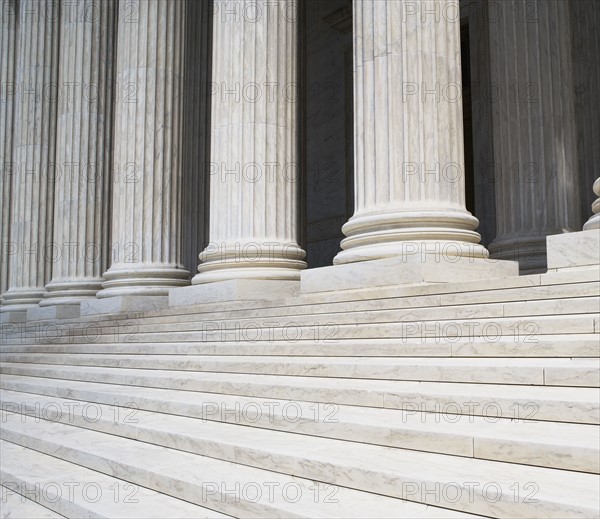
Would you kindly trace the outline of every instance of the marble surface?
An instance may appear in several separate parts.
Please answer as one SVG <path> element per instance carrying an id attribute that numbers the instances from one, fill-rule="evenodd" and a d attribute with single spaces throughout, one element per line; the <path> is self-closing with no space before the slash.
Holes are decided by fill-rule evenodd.
<path id="1" fill-rule="evenodd" d="M 232 301 L 253 301 L 259 299 L 277 299 L 296 296 L 300 290 L 299 281 L 287 280 L 280 280 L 230 279 L 232 280 L 219 281 L 208 284 L 197 284 L 190 287 L 186 287 L 171 289 L 169 293 L 169 306 L 175 306 Z"/>
<path id="2" fill-rule="evenodd" d="M 494 4 L 498 9 L 489 18 L 491 73 L 491 83 L 497 90 L 493 110 L 494 159 L 495 176 L 497 236 L 489 247 L 492 257 L 519 261 L 522 272 L 536 272 L 546 268 L 546 236 L 562 232 L 578 231 L 581 227 L 581 203 L 579 192 L 580 175 L 578 165 L 574 82 L 563 79 L 573 77 L 573 63 L 569 5 L 567 1 L 548 2 L 544 0 L 534 0 L 528 4 L 528 15 L 508 2 Z"/>
<path id="3" fill-rule="evenodd" d="M 600 228 L 596 229 L 591 229 L 578 232 L 553 235 L 547 237 L 548 251 L 548 269 L 551 270 L 580 267 L 596 266 L 600 265 Z"/>
<path id="4" fill-rule="evenodd" d="M 56 93 L 42 91 L 47 85 L 56 85 L 58 77 L 58 42 L 59 28 L 57 23 L 58 3 L 41 0 L 24 0 L 20 5 L 20 9 L 34 14 L 19 17 L 16 30 L 17 53 L 14 76 L 17 85 L 34 85 L 32 89 L 18 88 L 14 100 L 14 124 L 11 129 L 12 134 L 12 161 L 17 166 L 12 181 L 11 202 L 10 235 L 16 249 L 9 262 L 8 289 L 3 295 L 3 304 L 18 309 L 38 304 L 44 294 L 44 286 L 50 279 L 52 263 L 46 259 L 47 246 L 52 243 L 52 223 L 54 188 L 56 129 Z M 14 13 L 7 13 L 6 19 L 14 18 Z"/>
<path id="5" fill-rule="evenodd" d="M 162 517 L 171 516 L 195 518 L 225 518 L 223 514 L 179 500 L 127 481 L 118 479 L 57 458 L 58 450 L 52 449 L 44 453 L 22 446 L 17 443 L 0 440 L 2 448 L 2 485 L 29 491 L 28 495 L 35 495 L 45 505 L 64 517 L 114 517 L 126 515 L 128 517 Z"/>
<path id="6" fill-rule="evenodd" d="M 168 298 L 166 295 L 160 296 L 147 296 L 141 297 L 135 296 L 116 296 L 99 299 L 93 299 L 82 301 L 80 307 L 81 316 L 92 316 L 102 314 L 116 314 L 126 312 L 130 312 L 153 311 L 168 306 Z"/>
<path id="7" fill-rule="evenodd" d="M 184 116 L 183 99 L 183 68 L 186 13 L 186 2 L 153 1 L 136 3 L 135 23 L 118 23 L 115 77 L 122 89 L 115 101 L 113 162 L 117 166 L 113 172 L 112 192 L 111 267 L 103 274 L 104 280 L 98 298 L 121 296 L 167 296 L 170 287 L 189 285 L 189 273 L 182 265 L 181 228 L 182 129 Z M 132 5 L 119 1 L 118 19 L 129 20 L 132 16 Z"/>
<path id="8" fill-rule="evenodd" d="M 518 266 L 516 262 L 495 261 L 462 257 L 451 257 L 416 254 L 411 255 L 323 267 L 302 272 L 301 277 L 301 293 L 309 293 L 364 288 L 375 286 L 385 286 L 390 284 L 445 283 L 449 281 L 457 282 L 478 279 L 488 279 L 509 277 L 518 275 Z"/>
<path id="9" fill-rule="evenodd" d="M 298 23 L 299 7 L 297 3 L 258 1 L 254 3 L 232 0 L 216 0 L 213 27 L 212 81 L 216 91 L 212 94 L 211 117 L 211 135 L 209 243 L 200 254 L 200 265 L 192 283 L 199 284 L 235 279 L 299 280 L 301 269 L 306 267 L 304 250 L 298 245 L 298 196 L 300 185 L 299 158 L 297 154 L 298 124 Z M 237 13 L 237 16 L 224 16 L 224 12 Z"/>
<path id="10" fill-rule="evenodd" d="M 179 436 L 188 443 L 193 435 L 196 440 L 186 445 L 186 450 L 231 461 L 240 461 L 233 450 L 255 450 L 260 446 L 267 451 L 271 445 L 291 443 L 298 437 L 284 434 L 291 433 L 406 449 L 588 472 L 596 473 L 600 460 L 600 449 L 597 442 L 598 427 L 589 425 L 544 422 L 529 420 L 499 419 L 494 415 L 475 416 L 463 409 L 463 414 L 427 414 L 416 409 L 398 410 L 294 402 L 292 407 L 288 401 L 254 399 L 246 397 L 197 393 L 194 402 L 175 391 L 84 383 L 71 382 L 69 387 L 61 382 L 56 385 L 36 381 L 29 383 L 9 380 L 1 394 L 3 409 L 33 412 L 41 407 L 48 410 L 48 419 L 101 431 L 149 441 L 169 447 L 177 445 L 168 437 Z M 88 420 L 84 406 L 80 402 L 56 399 L 67 392 L 71 398 L 94 403 L 94 411 L 100 418 L 92 423 Z M 122 406 L 121 413 L 136 417 L 122 425 L 116 423 L 110 405 Z M 262 458 L 258 456 L 249 464 L 269 469 L 273 468 L 266 453 Z M 70 407 L 76 411 L 67 414 L 59 411 Z M 531 413 L 529 409 L 523 409 L 523 418 Z M 249 427 L 242 436 L 240 426 Z M 127 410 L 134 404 L 136 411 Z M 225 452 L 226 444 L 232 450 Z M 334 447 L 340 443 L 330 442 Z M 22 393 L 10 389 L 26 391 Z"/>
<path id="11" fill-rule="evenodd" d="M 109 201 L 112 171 L 113 103 L 114 88 L 113 67 L 115 52 L 117 2 L 113 0 L 90 4 L 84 0 L 78 0 L 69 4 L 60 20 L 61 37 L 58 64 L 58 80 L 60 85 L 73 85 L 72 91 L 59 96 L 57 111 L 56 161 L 61 169 L 55 183 L 53 222 L 53 254 L 52 275 L 40 305 L 71 304 L 86 298 L 93 298 L 101 287 L 102 276 L 108 266 L 109 250 Z"/>
<path id="12" fill-rule="evenodd" d="M 346 237 L 341 244 L 343 251 L 333 260 L 336 264 L 405 255 L 407 246 L 420 250 L 444 249 L 454 256 L 487 257 L 487 250 L 479 244 L 478 220 L 466 210 L 460 50 L 460 13 L 458 1 L 425 2 L 423 9 L 444 11 L 445 15 L 430 18 L 413 11 L 410 3 L 365 0 L 354 2 L 354 86 L 355 190 L 355 213 L 342 228 Z M 432 123 L 423 126 L 424 119 Z"/>
<path id="13" fill-rule="evenodd" d="M 588 221 L 584 224 L 583 230 L 596 230 L 600 229 L 600 176 L 595 182 L 593 187 L 596 198 L 592 205 L 592 210 L 593 214 Z"/>

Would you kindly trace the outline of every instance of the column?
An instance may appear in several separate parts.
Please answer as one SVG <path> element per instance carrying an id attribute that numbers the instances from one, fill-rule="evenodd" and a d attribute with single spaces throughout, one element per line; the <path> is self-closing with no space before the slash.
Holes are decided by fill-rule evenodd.
<path id="1" fill-rule="evenodd" d="M 193 280 L 194 284 L 233 279 L 299 280 L 301 269 L 305 268 L 304 252 L 297 243 L 298 228 L 297 105 L 297 39 L 298 3 L 294 1 L 217 0 L 214 5 L 213 32 L 213 92 L 211 113 L 210 214 L 209 234 L 210 243 L 200 255 L 199 273 Z"/>
<path id="2" fill-rule="evenodd" d="M 586 221 L 589 216 L 589 206 L 594 203 L 595 196 L 593 191 L 589 189 L 600 173 L 600 101 L 600 33 L 600 4 L 594 0 L 569 1 L 571 30 L 573 42 L 571 55 L 574 79 L 575 101 L 575 117 L 577 132 L 580 195 L 581 199 L 582 221 Z"/>
<path id="3" fill-rule="evenodd" d="M 480 236 L 475 230 L 479 222 L 465 208 L 460 46 L 460 16 L 458 0 L 412 2 L 368 0 L 354 0 L 355 213 L 343 227 L 342 251 L 333 262 L 339 264 L 401 255 L 414 250 L 454 256 L 487 257 L 487 250 L 479 244 Z"/>
<path id="4" fill-rule="evenodd" d="M 116 2 L 112 0 L 91 3 L 86 0 L 63 3 L 60 22 L 61 42 L 59 65 L 59 84 L 63 87 L 58 102 L 57 131 L 57 168 L 54 207 L 53 264 L 52 280 L 46 287 L 45 299 L 39 305 L 75 303 L 84 298 L 94 297 L 101 287 L 102 275 L 107 267 L 107 248 L 109 232 L 108 205 L 108 193 L 110 177 L 112 120 L 112 75 L 116 28 Z"/>
<path id="5" fill-rule="evenodd" d="M 210 93 L 211 71 L 212 18 L 210 1 L 186 0 L 186 38 L 184 76 L 184 122 L 183 151 L 182 248 L 183 264 L 188 271 L 196 273 L 198 264 L 198 253 L 205 247 L 208 236 L 208 219 L 209 195 L 204 166 L 210 161 L 210 112 L 211 98 Z"/>
<path id="6" fill-rule="evenodd" d="M 16 3 L 7 1 L 0 1 L 0 201 L 1 205 L 0 216 L 0 299 L 8 287 L 8 262 L 13 249 L 10 245 L 10 223 L 12 183 L 14 171 L 12 164 L 12 146 L 14 101 L 15 43 Z"/>
<path id="7" fill-rule="evenodd" d="M 592 205 L 593 216 L 587 221 L 583 227 L 583 230 L 587 230 L 600 229 L 600 177 L 595 182 L 593 188 L 596 198 Z"/>
<path id="8" fill-rule="evenodd" d="M 496 184 L 497 236 L 489 248 L 494 258 L 519 260 L 521 271 L 534 272 L 546 268 L 546 236 L 578 230 L 581 226 L 574 103 L 571 39 L 568 2 L 560 0 L 515 1 L 495 2 L 490 14 L 491 79 L 496 99 L 493 105 L 493 112 Z"/>
<path id="9" fill-rule="evenodd" d="M 15 169 L 13 180 L 11 223 L 11 240 L 17 250 L 11 255 L 9 266 L 9 289 L 4 294 L 4 304 L 11 309 L 21 309 L 38 303 L 43 297 L 45 284 L 50 280 L 51 262 L 46 259 L 47 247 L 52 242 L 55 144 L 56 124 L 58 36 L 58 3 L 51 0 L 25 0 L 19 3 L 18 16 L 17 56 L 15 78 L 18 89 L 15 101 L 13 144 L 13 161 Z"/>
<path id="10" fill-rule="evenodd" d="M 181 221 L 182 133 L 183 111 L 182 99 L 183 85 L 185 2 L 165 0 L 138 1 L 119 2 L 116 78 L 116 89 L 112 215 L 112 264 L 104 276 L 103 289 L 96 296 L 101 298 L 130 295 L 166 295 L 171 287 L 189 284 L 189 272 L 183 268 L 181 258 Z"/>

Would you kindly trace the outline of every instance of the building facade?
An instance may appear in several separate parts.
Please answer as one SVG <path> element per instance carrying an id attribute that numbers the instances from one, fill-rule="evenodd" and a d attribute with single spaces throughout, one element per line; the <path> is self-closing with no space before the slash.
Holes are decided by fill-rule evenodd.
<path id="1" fill-rule="evenodd" d="M 598 106 L 600 77 L 600 9 L 594 0 L 461 1 L 339 0 L 318 1 L 183 0 L 119 1 L 2 0 L 0 140 L 2 171 L 2 311 L 19 313 L 33 307 L 73 306 L 85 301 L 127 296 L 162 297 L 173 288 L 232 280 L 299 281 L 302 269 L 421 253 L 440 253 L 453 257 L 509 259 L 519 261 L 522 272 L 542 272 L 546 265 L 546 236 L 599 227 L 600 115 Z"/>

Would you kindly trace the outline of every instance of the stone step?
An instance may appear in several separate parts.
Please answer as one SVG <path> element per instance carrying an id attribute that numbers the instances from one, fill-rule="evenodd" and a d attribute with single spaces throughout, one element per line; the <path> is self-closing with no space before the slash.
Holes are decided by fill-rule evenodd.
<path id="1" fill-rule="evenodd" d="M 135 342 L 56 344 L 20 344 L 0 345 L 0 353 L 50 353 L 74 355 L 79 354 L 128 354 L 179 355 L 286 356 L 354 357 L 358 356 L 389 357 L 429 357 L 600 357 L 600 342 L 598 334 L 573 334 L 536 336 L 527 341 L 512 337 L 490 337 L 447 339 L 438 337 L 406 340 L 390 339 L 347 339 L 334 342 L 311 343 L 278 341 L 246 342 L 189 342 L 139 343 Z"/>
<path id="2" fill-rule="evenodd" d="M 99 384 L 58 381 L 47 385 L 8 382 L 0 392 L 4 410 L 32 414 L 38 417 L 114 433 L 111 427 L 118 423 L 124 430 L 130 424 L 141 424 L 152 429 L 154 423 L 162 423 L 169 414 L 169 425 L 175 427 L 172 432 L 193 430 L 212 442 L 222 438 L 243 440 L 239 447 L 276 444 L 283 431 L 376 445 L 554 468 L 598 473 L 600 461 L 599 430 L 597 426 L 467 416 L 409 411 L 358 408 L 349 406 L 323 405 L 276 400 L 262 401 L 256 399 L 196 393 L 193 404 L 184 392 L 115 386 L 108 388 Z M 277 432 L 272 438 L 250 428 L 240 433 L 239 425 Z M 141 440 L 139 433 L 120 430 L 119 434 Z M 210 452 L 222 452 L 220 448 L 212 449 L 210 442 L 203 454 L 216 456 Z M 521 415 L 536 414 L 531 410 L 521 410 Z M 64 393 L 69 393 L 69 401 L 59 397 Z M 101 427 L 97 425 L 102 419 L 109 422 Z"/>
<path id="3" fill-rule="evenodd" d="M 1 498 L 0 515 L 1 519 L 50 519 L 63 518 L 63 516 L 33 501 L 22 495 L 15 492 L 15 489 L 11 489 L 0 485 Z"/>
<path id="4" fill-rule="evenodd" d="M 15 364 L 24 365 L 53 365 L 184 371 L 310 377 L 347 378 L 441 382 L 459 382 L 489 384 L 512 384 L 589 387 L 600 387 L 600 358 L 569 359 L 565 358 L 498 358 L 366 357 L 238 357 L 183 355 L 102 355 L 88 354 L 84 355 L 23 353 L 19 354 L 6 353 L 1 356 L 3 365 Z"/>
<path id="5" fill-rule="evenodd" d="M 209 509 L 151 490 L 142 485 L 106 475 L 111 470 L 108 466 L 99 471 L 88 468 L 75 457 L 70 461 L 63 460 L 57 445 L 53 446 L 27 442 L 27 447 L 20 442 L 5 441 L 10 437 L 14 439 L 15 435 L 8 430 L 3 430 L 3 438 L 0 442 L 2 454 L 0 462 L 2 478 L 2 485 L 16 493 L 32 498 L 37 503 L 65 517 L 127 517 L 162 518 L 166 517 L 213 518 L 223 518 L 227 516 Z M 29 427 L 31 420 L 20 425 Z M 12 421 L 20 415 L 12 415 Z M 2 422 L 2 426 L 10 424 Z"/>
<path id="6" fill-rule="evenodd" d="M 533 418 L 542 421 L 594 424 L 600 424 L 600 409 L 597 389 L 568 387 L 468 384 L 349 379 L 333 379 L 313 377 L 296 377 L 183 372 L 164 372 L 157 370 L 130 370 L 114 368 L 104 368 L 14 365 L 2 366 L 0 385 L 20 377 L 28 377 L 30 381 L 40 380 L 52 384 L 61 381 L 86 381 L 99 383 L 109 392 L 112 385 L 121 385 L 144 389 L 152 388 L 184 391 L 188 399 L 199 393 L 248 397 L 328 404 L 428 412 L 442 412 L 457 415 L 514 418 Z"/>
<path id="7" fill-rule="evenodd" d="M 331 472 L 332 467 L 313 465 L 316 478 L 307 479 L 243 465 L 113 435 L 49 421 L 24 417 L 19 414 L 2 412 L 2 433 L 8 441 L 49 454 L 59 452 L 62 459 L 134 484 L 143 484 L 148 488 L 237 517 L 379 517 L 384 518 L 403 517 L 459 517 L 465 516 L 452 510 L 430 507 L 417 502 L 405 502 L 397 498 L 351 489 L 327 481 L 352 479 Z M 576 508 L 586 513 L 591 500 L 585 499 Z M 588 480 L 581 477 L 590 475 L 576 474 L 576 478 L 587 490 Z M 461 504 L 453 504 L 452 509 L 466 508 L 465 498 Z M 571 506 L 570 502 L 558 506 L 563 510 Z M 574 493 L 574 497 L 581 498 L 579 490 Z M 536 492 L 545 496 L 546 489 Z M 162 517 L 177 516 L 170 513 Z M 516 507 L 507 502 L 509 508 Z"/>
<path id="8" fill-rule="evenodd" d="M 167 325 L 148 325 L 142 333 L 136 325 L 103 326 L 99 324 L 52 324 L 40 325 L 36 330 L 22 331 L 14 329 L 4 335 L 3 341 L 8 344 L 23 342 L 67 343 L 86 342 L 92 343 L 135 342 L 151 343 L 164 342 L 243 342 L 256 343 L 262 341 L 330 343 L 346 339 L 386 339 L 395 338 L 404 341 L 438 338 L 452 342 L 461 338 L 484 338 L 490 342 L 505 337 L 513 338 L 516 342 L 531 343 L 540 335 L 594 334 L 600 332 L 600 314 L 595 314 L 524 317 L 500 317 L 493 319 L 466 318 L 455 320 L 373 322 L 369 313 L 361 313 L 361 322 L 347 324 L 331 321 L 308 320 L 301 325 L 291 320 L 283 320 L 261 323 L 254 321 L 245 324 L 233 321 L 226 325 L 221 321 L 198 322 L 191 324 L 168 325 L 172 330 L 166 330 Z M 181 330 L 185 327 L 194 327 L 189 330 Z"/>
<path id="9" fill-rule="evenodd" d="M 486 307 L 506 309 L 506 315 L 536 315 L 564 313 L 566 308 L 579 308 L 588 313 L 593 311 L 594 303 L 597 311 L 599 306 L 597 297 L 600 292 L 600 282 L 587 283 L 546 287 L 531 287 L 506 290 L 501 293 L 480 292 L 445 295 L 432 295 L 364 300 L 331 302 L 316 304 L 303 304 L 297 300 L 287 306 L 251 307 L 246 306 L 234 311 L 229 309 L 218 311 L 209 306 L 202 311 L 194 313 L 174 314 L 169 310 L 165 310 L 162 314 L 142 315 L 132 320 L 139 325 L 146 323 L 177 323 L 197 321 L 199 316 L 204 320 L 223 320 L 241 317 L 248 319 L 289 316 L 313 315 L 336 313 L 361 312 L 379 310 L 432 310 L 445 311 L 445 316 L 460 309 L 483 312 Z M 582 300 L 589 299 L 589 304 L 585 304 Z"/>
<path id="10" fill-rule="evenodd" d="M 312 294 L 302 294 L 292 298 L 257 300 L 252 302 L 252 310 L 263 309 L 267 311 L 275 309 L 276 315 L 279 308 L 288 307 L 296 308 L 305 306 L 326 305 L 358 301 L 378 301 L 388 299 L 405 300 L 409 308 L 413 300 L 421 297 L 440 296 L 439 300 L 429 298 L 416 306 L 441 305 L 472 304 L 479 303 L 519 300 L 526 301 L 533 298 L 569 297 L 569 290 L 575 290 L 574 294 L 579 294 L 580 287 L 586 283 L 598 283 L 600 276 L 597 266 L 566 273 L 558 272 L 515 277 L 490 279 L 484 285 L 479 281 L 447 283 L 390 286 Z M 190 315 L 195 316 L 225 312 L 227 316 L 238 311 L 245 312 L 250 309 L 247 301 L 237 302 L 229 302 L 182 306 L 133 314 L 119 314 L 82 318 L 76 321 L 86 320 L 92 322 L 100 320 L 125 320 L 132 317 L 141 318 L 150 318 L 167 316 Z M 521 289 L 532 289 L 533 293 L 528 291 L 519 293 Z M 594 292 L 586 295 L 598 295 L 598 290 Z M 511 291 L 503 298 L 505 291 Z"/>
<path id="11" fill-rule="evenodd" d="M 231 316 L 238 312 L 248 315 L 280 315 L 283 307 L 285 313 L 316 313 L 348 304 L 362 304 L 369 308 L 373 305 L 394 308 L 402 308 L 472 304 L 493 303 L 508 301 L 528 301 L 534 299 L 553 299 L 569 297 L 594 296 L 598 294 L 598 269 L 592 268 L 573 273 L 569 276 L 558 273 L 489 280 L 483 288 L 480 282 L 435 284 L 427 285 L 381 287 L 374 289 L 351 290 L 322 294 L 314 294 L 279 300 L 254 301 L 250 310 L 246 302 L 232 302 L 169 308 L 156 311 L 93 316 L 60 320 L 63 324 L 102 323 L 117 322 L 133 318 L 137 320 L 197 320 L 200 315 L 214 319 Z"/>
<path id="12" fill-rule="evenodd" d="M 319 313 L 300 315 L 278 315 L 263 317 L 257 317 L 242 315 L 224 315 L 214 318 L 199 320 L 198 316 L 183 322 L 178 321 L 174 322 L 167 318 L 155 319 L 150 322 L 132 320 L 127 326 L 135 326 L 137 334 L 152 332 L 206 330 L 208 325 L 218 326 L 225 329 L 245 328 L 250 329 L 268 326 L 306 327 L 323 326 L 333 324 L 340 326 L 368 323 L 401 323 L 441 321 L 488 320 L 509 317 L 517 319 L 526 318 L 531 321 L 531 317 L 587 314 L 594 315 L 600 314 L 600 296 L 571 299 L 518 303 L 417 308 L 413 309 L 394 309 L 390 310 L 374 308 L 357 310 L 352 308 L 340 309 L 336 312 L 328 311 Z"/>

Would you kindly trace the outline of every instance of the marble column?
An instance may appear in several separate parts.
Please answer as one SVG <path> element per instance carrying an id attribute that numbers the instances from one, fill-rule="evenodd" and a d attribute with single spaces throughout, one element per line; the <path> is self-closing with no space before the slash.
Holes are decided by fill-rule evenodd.
<path id="1" fill-rule="evenodd" d="M 208 234 L 208 219 L 209 195 L 204 165 L 210 160 L 210 99 L 212 26 L 211 1 L 186 0 L 186 40 L 184 74 L 184 94 L 183 179 L 182 220 L 183 224 L 182 243 L 182 253 L 184 266 L 189 272 L 196 273 L 198 264 L 198 254 L 206 245 Z"/>
<path id="2" fill-rule="evenodd" d="M 3 293 L 8 289 L 8 265 L 10 257 L 10 225 L 12 182 L 14 171 L 12 164 L 12 145 L 13 131 L 15 55 L 16 47 L 15 43 L 16 7 L 16 1 L 0 1 L 0 201 L 1 205 L 0 216 L 0 300 L 3 299 Z"/>
<path id="3" fill-rule="evenodd" d="M 589 216 L 589 206 L 594 203 L 595 196 L 593 191 L 589 189 L 600 173 L 600 87 L 600 11 L 600 3 L 595 0 L 578 0 L 569 2 L 571 28 L 573 41 L 571 57 L 573 69 L 575 96 L 575 117 L 577 132 L 580 195 L 581 199 L 582 221 L 585 222 Z"/>
<path id="4" fill-rule="evenodd" d="M 100 298 L 131 295 L 166 295 L 171 287 L 189 284 L 189 272 L 183 269 L 181 255 L 181 204 L 183 95 L 184 31 L 186 2 L 165 0 L 144 0 L 137 2 L 119 2 L 114 135 L 114 161 L 112 191 L 112 265 L 104 275 L 103 289 L 96 296 Z"/>
<path id="5" fill-rule="evenodd" d="M 583 230 L 587 230 L 600 229 L 600 177 L 595 182 L 593 188 L 594 194 L 597 196 L 592 205 L 593 216 L 587 221 L 583 227 Z"/>
<path id="6" fill-rule="evenodd" d="M 461 88 L 460 19 L 458 0 L 407 2 L 396 0 L 354 0 L 355 209 L 355 213 L 343 227 L 342 250 L 333 261 L 338 264 L 397 256 L 416 252 L 485 258 L 488 251 L 479 244 L 478 221 L 465 207 L 465 179 Z"/>
<path id="7" fill-rule="evenodd" d="M 61 42 L 59 65 L 59 84 L 62 90 L 58 103 L 57 128 L 57 168 L 54 207 L 53 262 L 52 280 L 46 286 L 45 298 L 40 305 L 75 303 L 94 296 L 101 287 L 102 275 L 107 267 L 107 247 L 109 234 L 108 201 L 110 174 L 112 121 L 113 65 L 116 30 L 116 2 L 112 0 L 91 3 L 86 0 L 63 2 L 60 22 Z"/>
<path id="8" fill-rule="evenodd" d="M 495 2 L 490 14 L 491 79 L 495 95 L 493 110 L 497 224 L 497 235 L 489 250 L 495 258 L 519 260 L 522 273 L 540 271 L 546 267 L 546 236 L 578 230 L 581 226 L 574 103 L 571 37 L 568 2 L 561 0 L 515 1 Z"/>
<path id="9" fill-rule="evenodd" d="M 304 252 L 297 243 L 299 171 L 297 165 L 297 40 L 298 2 L 287 0 L 217 0 L 214 6 L 213 29 L 213 72 L 211 122 L 210 207 L 209 245 L 200 255 L 199 273 L 193 280 L 194 284 L 236 279 L 299 280 L 301 269 L 305 268 Z"/>
<path id="10" fill-rule="evenodd" d="M 11 240 L 15 248 L 9 262 L 9 289 L 4 294 L 4 304 L 12 310 L 24 308 L 37 304 L 43 297 L 45 284 L 49 281 L 52 265 L 46 256 L 52 240 L 55 144 L 56 122 L 58 54 L 59 10 L 58 2 L 50 0 L 25 0 L 19 2 L 18 17 L 17 55 L 15 77 L 17 92 L 15 103 L 12 161 L 15 169 L 13 180 L 11 223 Z"/>

